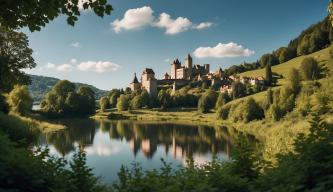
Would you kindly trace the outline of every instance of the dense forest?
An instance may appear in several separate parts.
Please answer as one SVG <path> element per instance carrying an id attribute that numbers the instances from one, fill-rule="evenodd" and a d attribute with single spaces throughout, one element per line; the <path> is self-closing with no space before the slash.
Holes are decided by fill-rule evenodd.
<path id="1" fill-rule="evenodd" d="M 303 31 L 301 33 L 299 36 L 289 42 L 288 46 L 278 48 L 271 53 L 267 53 L 261 56 L 257 61 L 250 63 L 245 62 L 241 64 L 232 66 L 226 69 L 226 73 L 229 75 L 240 73 L 260 68 L 264 68 L 268 63 L 272 66 L 280 64 L 299 56 L 306 55 L 317 51 L 327 47 L 333 42 L 333 28 L 330 21 L 329 17 L 326 17 L 324 20 L 312 25 Z"/>

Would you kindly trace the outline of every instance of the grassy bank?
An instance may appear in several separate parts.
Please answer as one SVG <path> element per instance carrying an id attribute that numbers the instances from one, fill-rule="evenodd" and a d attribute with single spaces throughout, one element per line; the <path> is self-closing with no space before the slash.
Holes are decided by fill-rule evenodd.
<path id="1" fill-rule="evenodd" d="M 12 113 L 10 115 L 20 120 L 28 126 L 31 127 L 39 129 L 40 131 L 45 133 L 48 132 L 52 132 L 61 130 L 66 128 L 66 126 L 61 124 L 54 123 L 47 120 L 38 115 L 34 114 L 33 114 L 29 116 L 22 116 Z"/>

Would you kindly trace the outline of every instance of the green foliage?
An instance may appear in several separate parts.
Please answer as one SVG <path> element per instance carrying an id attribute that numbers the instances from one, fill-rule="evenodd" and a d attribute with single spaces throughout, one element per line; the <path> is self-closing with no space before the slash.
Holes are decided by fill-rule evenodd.
<path id="1" fill-rule="evenodd" d="M 28 75 L 31 80 L 31 83 L 28 87 L 31 95 L 32 95 L 33 100 L 38 102 L 42 101 L 44 96 L 49 92 L 56 83 L 60 81 L 60 79 L 49 77 L 33 75 Z M 102 97 L 107 95 L 107 91 L 101 90 L 91 85 L 80 83 L 73 83 L 75 84 L 75 88 L 78 89 L 79 87 L 86 86 L 90 87 L 95 93 L 95 97 L 96 99 L 100 99 Z"/>
<path id="2" fill-rule="evenodd" d="M 87 166 L 86 163 L 86 155 L 84 151 L 80 151 L 76 153 L 73 156 L 72 162 L 69 163 L 71 169 L 70 176 L 72 184 L 73 182 L 74 189 L 75 191 L 86 192 L 91 192 L 106 191 L 106 187 L 100 184 L 99 183 L 98 177 L 97 179 L 92 172 L 92 169 Z"/>
<path id="3" fill-rule="evenodd" d="M 50 92 L 48 92 L 41 104 L 41 108 L 47 115 L 59 117 L 60 116 L 84 116 L 92 114 L 95 112 L 95 95 L 92 89 L 88 87 L 84 86 L 80 87 L 76 93 L 75 90 L 75 85 L 67 80 L 61 80 L 54 86 Z"/>
<path id="4" fill-rule="evenodd" d="M 295 94 L 298 94 L 301 89 L 301 78 L 300 74 L 298 70 L 294 68 L 290 69 L 290 70 L 288 74 L 288 77 L 289 85 L 292 90 Z"/>
<path id="5" fill-rule="evenodd" d="M 236 99 L 242 97 L 246 95 L 246 88 L 244 84 L 240 82 L 236 81 L 237 82 L 233 82 L 232 85 L 232 95 L 233 99 Z"/>
<path id="6" fill-rule="evenodd" d="M 25 86 L 15 85 L 13 90 L 9 93 L 7 100 L 11 110 L 19 114 L 24 115 L 28 114 L 31 110 L 32 109 L 33 101 L 28 90 L 27 86 Z"/>
<path id="7" fill-rule="evenodd" d="M 310 134 L 307 136 L 300 134 L 297 138 L 294 145 L 295 147 L 295 152 L 292 152 L 278 156 L 278 166 L 267 170 L 265 174 L 258 180 L 259 188 L 263 191 L 331 191 L 333 187 L 332 170 L 333 172 L 333 129 L 332 125 L 329 125 L 321 120 L 318 114 L 314 114 L 313 118 L 311 122 Z"/>
<path id="8" fill-rule="evenodd" d="M 119 98 L 117 100 L 117 106 L 116 106 L 118 111 L 124 111 L 129 109 L 130 105 L 130 100 L 128 95 L 121 94 Z"/>
<path id="9" fill-rule="evenodd" d="M 157 98 L 159 105 L 160 103 L 161 108 L 166 108 L 171 106 L 172 105 L 171 101 L 172 103 L 171 93 L 170 95 L 171 90 L 169 89 L 170 90 L 161 89 L 158 93 Z"/>
<path id="10" fill-rule="evenodd" d="M 221 106 L 217 109 L 216 116 L 217 114 L 217 119 L 221 119 L 224 120 L 228 119 L 230 108 L 231 108 L 230 105 L 223 105 L 225 106 Z"/>
<path id="11" fill-rule="evenodd" d="M 227 93 L 220 93 L 217 99 L 215 107 L 217 109 L 221 107 L 230 101 L 231 101 L 231 99 Z"/>
<path id="12" fill-rule="evenodd" d="M 273 82 L 273 78 L 272 73 L 271 66 L 270 64 L 266 64 L 265 69 L 265 82 L 267 85 L 271 85 Z"/>
<path id="13" fill-rule="evenodd" d="M 109 96 L 108 96 L 110 101 L 109 102 L 111 106 L 112 107 L 116 107 L 117 103 L 117 99 L 119 98 L 121 94 L 120 90 L 116 89 L 112 89 L 109 94 Z"/>
<path id="14" fill-rule="evenodd" d="M 260 58 L 259 62 L 262 68 L 266 66 L 267 65 L 273 66 L 278 64 L 279 62 L 277 58 L 276 59 L 275 55 L 271 54 L 265 54 Z"/>
<path id="15" fill-rule="evenodd" d="M 269 107 L 269 106 L 273 104 L 273 92 L 271 88 L 270 88 L 266 91 L 266 95 L 265 108 L 268 109 Z"/>
<path id="16" fill-rule="evenodd" d="M 209 107 L 209 98 L 205 95 L 203 95 L 199 98 L 198 103 L 198 111 L 202 113 L 206 113 L 209 112 L 210 108 Z"/>
<path id="17" fill-rule="evenodd" d="M 28 41 L 28 37 L 23 33 L 14 31 L 6 28 L 0 25 L 0 85 L 0 92 L 10 92 L 14 85 L 19 84 L 24 84 L 26 85 L 30 83 L 30 78 L 21 70 L 27 68 L 35 68 L 36 64 L 32 56 L 32 49 L 29 48 Z M 0 14 L 8 14 L 8 12 L 1 11 Z M 0 9 L 0 10 L 4 8 L 3 4 Z M 0 23 L 1 25 L 1 15 L 0 17 Z"/>
<path id="18" fill-rule="evenodd" d="M 97 16 L 102 17 L 105 15 L 109 15 L 113 9 L 111 5 L 105 0 L 84 1 L 74 0 L 66 1 L 68 0 L 52 0 L 42 1 L 27 0 L 23 1 L 3 1 L 0 10 L 0 25 L 14 29 L 28 27 L 32 31 L 38 31 L 48 23 L 56 18 L 61 15 L 65 15 L 67 18 L 67 23 L 73 26 L 78 19 L 81 14 L 81 10 L 91 9 Z"/>
<path id="19" fill-rule="evenodd" d="M 260 106 L 258 103 L 256 103 L 254 99 L 250 97 L 246 100 L 236 104 L 232 105 L 231 109 L 230 110 L 229 115 L 234 122 L 242 121 L 245 122 L 249 122 L 253 120 L 260 119 L 264 118 L 264 111 Z"/>
<path id="20" fill-rule="evenodd" d="M 282 47 L 278 49 L 274 52 L 274 55 L 278 58 L 279 62 L 279 63 L 283 63 L 292 59 L 296 57 L 296 50 L 293 49 L 288 47 Z"/>
<path id="21" fill-rule="evenodd" d="M 103 97 L 99 100 L 99 104 L 101 111 L 105 112 L 104 111 L 111 106 L 109 104 L 109 99 L 107 97 Z"/>
<path id="22" fill-rule="evenodd" d="M 301 68 L 302 77 L 306 80 L 315 80 L 319 78 L 321 73 L 321 69 L 317 62 L 314 58 L 310 57 L 305 57 L 307 58 L 304 58 L 301 64 L 300 70 Z"/>
<path id="23" fill-rule="evenodd" d="M 131 108 L 135 108 L 137 109 L 142 107 L 143 106 L 142 102 L 141 95 L 138 95 L 134 96 L 135 97 L 131 100 L 130 104 Z"/>

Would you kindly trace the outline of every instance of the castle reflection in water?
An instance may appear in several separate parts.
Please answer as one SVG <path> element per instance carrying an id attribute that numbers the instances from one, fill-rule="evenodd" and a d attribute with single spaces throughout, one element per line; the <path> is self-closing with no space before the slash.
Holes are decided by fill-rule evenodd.
<path id="1" fill-rule="evenodd" d="M 158 147 L 164 148 L 166 154 L 172 155 L 173 159 L 183 159 L 194 156 L 192 154 L 214 154 L 223 153 L 229 158 L 235 138 L 239 135 L 235 130 L 224 127 L 214 127 L 202 125 L 190 124 L 184 124 L 160 122 L 123 121 L 110 121 L 102 120 L 98 121 L 83 119 L 85 120 L 68 120 L 62 122 L 69 128 L 62 131 L 44 134 L 41 138 L 41 143 L 52 145 L 60 154 L 65 155 L 74 151 L 76 146 L 85 148 L 93 145 L 96 133 L 100 131 L 104 134 L 108 134 L 110 140 L 125 141 L 128 145 L 135 157 L 141 151 L 147 159 L 152 158 L 156 152 Z"/>

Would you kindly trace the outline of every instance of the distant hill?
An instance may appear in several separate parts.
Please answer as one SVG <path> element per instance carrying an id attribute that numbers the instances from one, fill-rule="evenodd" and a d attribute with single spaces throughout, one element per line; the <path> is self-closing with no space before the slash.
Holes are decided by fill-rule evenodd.
<path id="1" fill-rule="evenodd" d="M 51 77 L 40 76 L 34 75 L 29 75 L 31 79 L 31 83 L 29 86 L 29 90 L 35 102 L 40 102 L 48 91 L 52 90 L 51 89 L 60 79 L 55 78 Z M 98 89 L 94 86 L 86 84 L 80 83 L 74 83 L 76 86 L 77 89 L 80 86 L 87 86 L 91 88 L 95 93 L 96 100 L 103 96 L 107 95 L 107 91 Z"/>

